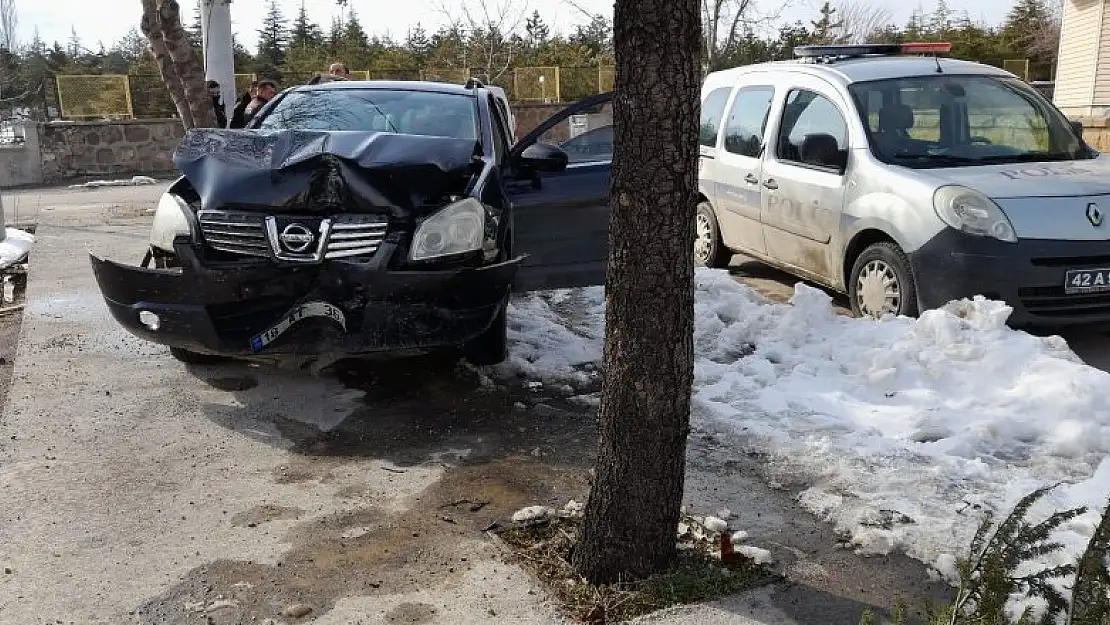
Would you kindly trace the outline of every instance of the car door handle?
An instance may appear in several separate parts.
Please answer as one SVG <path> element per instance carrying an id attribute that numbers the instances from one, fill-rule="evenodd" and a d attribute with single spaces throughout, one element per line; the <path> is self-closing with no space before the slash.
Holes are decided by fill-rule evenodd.
<path id="1" fill-rule="evenodd" d="M 778 183 L 773 179 L 766 179 L 763 184 L 767 189 L 773 190 L 778 189 Z"/>
<path id="2" fill-rule="evenodd" d="M 745 176 L 744 180 L 749 184 L 754 185 L 758 185 L 759 181 L 758 177 L 751 173 L 750 173 Z"/>

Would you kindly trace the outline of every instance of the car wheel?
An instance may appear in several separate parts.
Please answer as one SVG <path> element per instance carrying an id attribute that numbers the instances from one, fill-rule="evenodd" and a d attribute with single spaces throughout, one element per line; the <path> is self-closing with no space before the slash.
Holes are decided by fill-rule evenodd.
<path id="1" fill-rule="evenodd" d="M 856 258 L 850 274 L 848 287 L 852 311 L 857 316 L 878 319 L 888 314 L 915 317 L 918 312 L 917 294 L 909 260 L 903 251 L 894 242 L 882 241 L 869 246 Z"/>
<path id="2" fill-rule="evenodd" d="M 224 362 L 230 359 L 223 356 L 193 352 L 182 348 L 174 347 L 170 347 L 169 350 L 171 355 L 179 361 L 188 364 L 202 365 L 205 364 L 214 364 Z"/>
<path id="3" fill-rule="evenodd" d="M 708 202 L 702 202 L 698 204 L 695 221 L 694 261 L 697 266 L 716 268 L 727 267 L 731 260 L 732 254 L 724 245 L 720 236 L 718 222 L 714 211 Z"/>
<path id="4" fill-rule="evenodd" d="M 472 364 L 478 366 L 490 366 L 498 364 L 504 361 L 508 356 L 507 337 L 507 315 L 508 299 L 507 296 L 497 316 L 489 328 L 480 335 L 464 344 L 463 353 L 464 358 Z"/>

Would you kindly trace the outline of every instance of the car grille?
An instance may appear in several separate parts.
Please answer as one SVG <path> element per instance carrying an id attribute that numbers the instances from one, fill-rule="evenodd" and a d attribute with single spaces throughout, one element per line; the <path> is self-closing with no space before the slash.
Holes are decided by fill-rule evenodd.
<path id="1" fill-rule="evenodd" d="M 1106 313 L 1110 310 L 1110 294 L 1103 293 L 1089 294 L 1066 294 L 1063 286 L 1054 287 L 1023 287 L 1017 291 L 1022 304 L 1030 314 L 1046 317 L 1064 318 Z"/>
<path id="2" fill-rule="evenodd" d="M 326 260 L 373 256 L 384 240 L 388 229 L 388 219 L 378 215 L 341 215 L 323 219 L 319 217 L 275 216 L 276 223 L 273 228 L 267 228 L 267 215 L 258 213 L 235 211 L 202 210 L 197 214 L 202 235 L 208 246 L 219 251 L 240 255 L 270 257 L 275 256 L 275 250 L 282 250 L 281 257 L 288 253 L 282 249 L 280 241 L 273 241 L 272 237 L 290 223 L 300 223 L 313 232 L 320 232 L 322 222 L 326 222 L 326 230 L 329 234 L 325 248 L 319 257 Z M 314 246 L 309 253 L 295 260 L 310 260 L 320 248 Z"/>
<path id="3" fill-rule="evenodd" d="M 265 228 L 264 215 L 254 213 L 202 210 L 197 214 L 202 235 L 208 246 L 217 250 L 236 254 L 267 257 L 271 255 L 270 247 Z"/>
<path id="4" fill-rule="evenodd" d="M 364 255 L 369 256 L 373 255 L 380 246 L 386 235 L 388 222 L 380 217 L 371 215 L 345 215 L 334 218 L 331 224 L 331 230 L 324 258 L 329 259 L 338 259 Z"/>

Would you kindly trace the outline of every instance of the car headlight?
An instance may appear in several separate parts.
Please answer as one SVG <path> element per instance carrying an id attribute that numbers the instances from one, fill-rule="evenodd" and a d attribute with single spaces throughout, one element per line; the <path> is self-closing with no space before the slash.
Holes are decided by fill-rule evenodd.
<path id="1" fill-rule="evenodd" d="M 1006 242 L 1017 242 L 1017 236 L 1011 223 L 1000 207 L 984 194 L 969 188 L 960 186 L 946 186 L 937 189 L 933 198 L 934 208 L 939 218 L 950 227 L 972 235 L 990 237 Z"/>
<path id="2" fill-rule="evenodd" d="M 485 233 L 486 210 L 482 203 L 474 198 L 467 198 L 451 204 L 431 216 L 418 226 L 415 232 L 409 255 L 409 260 L 418 261 L 439 258 L 475 251 L 482 250 Z"/>
<path id="3" fill-rule="evenodd" d="M 150 245 L 165 251 L 174 252 L 173 240 L 179 236 L 192 236 L 189 220 L 184 212 L 190 210 L 187 203 L 181 197 L 166 191 L 159 200 L 153 221 L 150 238 Z"/>

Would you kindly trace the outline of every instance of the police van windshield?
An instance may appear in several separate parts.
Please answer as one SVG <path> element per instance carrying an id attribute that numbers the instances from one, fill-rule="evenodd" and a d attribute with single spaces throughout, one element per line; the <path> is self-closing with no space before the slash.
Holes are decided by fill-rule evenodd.
<path id="1" fill-rule="evenodd" d="M 1032 88 L 1016 78 L 972 75 L 938 75 L 859 82 L 849 87 L 868 133 L 873 154 L 884 162 L 919 168 L 1072 160 L 1094 158 L 1065 117 Z"/>

